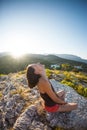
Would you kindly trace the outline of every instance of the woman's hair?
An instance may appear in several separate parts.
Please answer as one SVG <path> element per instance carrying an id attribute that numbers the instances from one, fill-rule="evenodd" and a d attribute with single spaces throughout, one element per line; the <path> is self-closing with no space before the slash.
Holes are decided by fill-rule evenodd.
<path id="1" fill-rule="evenodd" d="M 39 78 L 42 76 L 39 74 L 35 74 L 35 72 L 34 74 L 35 70 L 32 66 L 28 66 L 27 69 L 27 74 L 26 74 L 28 82 L 28 86 L 31 88 L 35 87 L 39 81 Z"/>

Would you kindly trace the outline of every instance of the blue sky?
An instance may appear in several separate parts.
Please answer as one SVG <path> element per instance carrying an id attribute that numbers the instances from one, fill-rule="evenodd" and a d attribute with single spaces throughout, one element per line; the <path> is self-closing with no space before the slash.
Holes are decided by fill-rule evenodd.
<path id="1" fill-rule="evenodd" d="M 0 52 L 11 52 L 15 54 L 16 55 L 20 55 L 24 53 L 37 53 L 41 54 L 45 53 L 60 54 L 71 54 L 79 56 L 83 58 L 87 59 L 87 1 L 85 0 L 0 0 Z"/>

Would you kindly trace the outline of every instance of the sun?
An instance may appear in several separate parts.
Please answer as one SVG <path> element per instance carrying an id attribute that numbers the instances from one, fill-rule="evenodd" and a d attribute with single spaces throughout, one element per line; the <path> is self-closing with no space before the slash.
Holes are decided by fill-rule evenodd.
<path id="1" fill-rule="evenodd" d="M 26 52 L 18 51 L 13 51 L 12 53 L 11 51 L 11 55 L 15 58 L 19 58 L 22 57 L 25 53 Z"/>

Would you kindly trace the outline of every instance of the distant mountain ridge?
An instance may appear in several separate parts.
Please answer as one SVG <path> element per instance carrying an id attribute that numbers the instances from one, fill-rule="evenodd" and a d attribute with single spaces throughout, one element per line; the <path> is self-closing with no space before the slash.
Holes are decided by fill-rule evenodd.
<path id="1" fill-rule="evenodd" d="M 46 56 L 50 56 L 50 55 L 55 57 L 56 56 L 59 58 L 61 58 L 75 61 L 87 63 L 87 60 L 75 55 L 69 54 L 35 54 L 40 56 L 41 55 L 48 57 Z M 12 54 L 9 52 L 1 52 L 0 55 L 0 57 L 10 55 Z M 35 55 L 33 54 L 28 54 L 31 55 Z M 25 55 L 26 55 L 26 54 L 25 53 Z"/>
<path id="2" fill-rule="evenodd" d="M 56 56 L 66 59 L 77 61 L 87 63 L 87 60 L 83 59 L 80 57 L 75 55 L 67 54 L 56 54 Z"/>
<path id="3" fill-rule="evenodd" d="M 10 52 L 0 52 L 0 57 L 8 55 L 10 55 Z"/>
<path id="4" fill-rule="evenodd" d="M 40 63 L 45 64 L 46 68 L 51 68 L 49 67 L 53 64 L 61 65 L 62 64 L 70 64 L 72 66 L 80 66 L 82 67 L 84 72 L 87 72 L 87 63 L 79 61 L 68 59 L 62 58 L 57 55 L 49 54 L 48 55 L 42 54 L 26 54 L 22 56 L 19 58 L 15 58 L 9 53 L 0 53 L 0 73 L 4 73 L 17 72 L 23 70 L 27 67 L 28 64 L 40 62 Z"/>

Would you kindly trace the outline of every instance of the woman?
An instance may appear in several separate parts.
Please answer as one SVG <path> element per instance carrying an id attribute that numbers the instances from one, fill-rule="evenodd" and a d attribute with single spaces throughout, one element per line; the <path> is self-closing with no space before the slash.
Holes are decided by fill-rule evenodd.
<path id="1" fill-rule="evenodd" d="M 67 112 L 73 110 L 77 108 L 77 103 L 68 103 L 64 101 L 65 93 L 64 91 L 60 91 L 56 93 L 53 88 L 46 75 L 45 68 L 45 66 L 39 63 L 35 63 L 37 64 L 30 64 L 27 68 L 27 74 L 28 86 L 31 88 L 35 87 L 37 85 L 38 88 L 41 96 L 44 101 L 45 110 L 49 112 Z"/>

